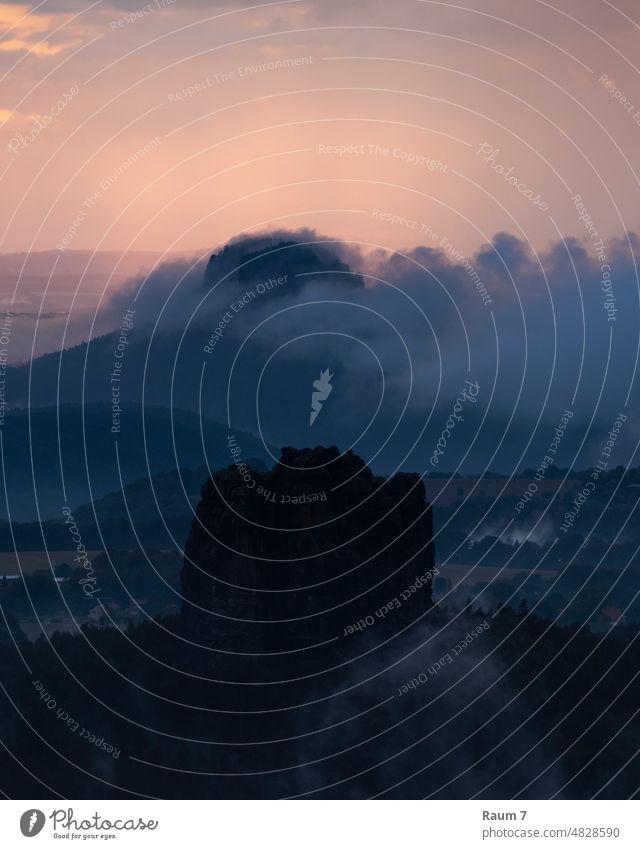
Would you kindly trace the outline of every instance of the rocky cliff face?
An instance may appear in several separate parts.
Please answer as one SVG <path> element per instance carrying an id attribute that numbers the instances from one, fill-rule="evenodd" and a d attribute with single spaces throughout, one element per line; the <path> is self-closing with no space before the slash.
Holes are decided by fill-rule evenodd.
<path id="1" fill-rule="evenodd" d="M 388 629 L 398 632 L 418 619 L 431 605 L 431 585 L 434 557 L 431 508 L 425 499 L 424 485 L 417 474 L 398 474 L 389 479 L 374 476 L 361 459 L 350 451 L 341 456 L 335 447 L 300 450 L 285 448 L 277 465 L 270 472 L 260 472 L 240 464 L 217 473 L 205 484 L 185 551 L 183 572 L 183 633 L 195 644 L 237 652 L 297 652 L 321 645 L 342 645 L 348 636 L 355 640 L 375 630 L 377 638 Z"/>

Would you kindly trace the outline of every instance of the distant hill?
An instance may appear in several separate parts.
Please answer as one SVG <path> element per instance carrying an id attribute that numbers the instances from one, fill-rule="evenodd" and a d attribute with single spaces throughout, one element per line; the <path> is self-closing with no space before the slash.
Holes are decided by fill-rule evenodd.
<path id="1" fill-rule="evenodd" d="M 0 502 L 0 518 L 24 521 L 35 519 L 61 518 L 63 505 L 74 508 L 120 490 L 122 485 L 180 468 L 201 469 L 207 466 L 212 470 L 229 465 L 233 460 L 226 447 L 227 427 L 209 418 L 201 421 L 196 413 L 124 403 L 121 418 L 121 431 L 118 435 L 111 433 L 112 411 L 109 404 L 63 405 L 58 409 L 13 410 L 8 414 L 1 434 L 7 494 Z M 236 437 L 242 444 L 245 457 L 266 458 L 265 450 L 257 438 L 235 431 Z M 136 498 L 132 501 L 147 504 L 149 499 Z M 176 482 L 176 487 L 175 498 L 183 497 Z M 206 471 L 201 476 L 201 484 L 207 477 Z"/>

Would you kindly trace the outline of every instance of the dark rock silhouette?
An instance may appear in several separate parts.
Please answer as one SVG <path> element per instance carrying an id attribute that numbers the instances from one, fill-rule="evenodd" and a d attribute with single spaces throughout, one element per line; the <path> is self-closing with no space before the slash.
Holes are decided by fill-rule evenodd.
<path id="1" fill-rule="evenodd" d="M 238 652 L 287 653 L 322 645 L 324 655 L 330 648 L 341 653 L 345 645 L 375 631 L 377 640 L 388 630 L 398 632 L 420 618 L 430 608 L 434 556 L 431 506 L 426 502 L 424 485 L 417 474 L 398 474 L 389 479 L 374 476 L 362 459 L 350 451 L 341 456 L 336 447 L 299 450 L 283 447 L 281 459 L 269 473 L 239 465 L 218 472 L 205 484 L 186 548 L 182 573 L 184 633 L 193 643 Z"/>

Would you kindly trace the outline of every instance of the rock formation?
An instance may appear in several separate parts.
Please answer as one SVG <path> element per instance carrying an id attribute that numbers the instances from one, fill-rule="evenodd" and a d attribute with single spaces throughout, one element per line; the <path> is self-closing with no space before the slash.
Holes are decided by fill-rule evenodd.
<path id="1" fill-rule="evenodd" d="M 241 287 L 272 278 L 287 278 L 286 287 L 273 289 L 272 294 L 276 296 L 292 289 L 302 288 L 313 279 L 321 279 L 324 284 L 338 281 L 342 292 L 346 288 L 360 288 L 364 286 L 362 275 L 352 272 L 348 264 L 341 260 L 333 244 L 315 241 L 311 244 L 299 243 L 290 239 L 253 236 L 225 246 L 223 250 L 211 256 L 205 272 L 204 285 L 209 288 L 222 281 Z"/>
<path id="2" fill-rule="evenodd" d="M 377 639 L 390 629 L 397 633 L 423 615 L 431 605 L 431 588 L 434 559 L 431 506 L 426 502 L 424 485 L 417 474 L 398 474 L 388 479 L 374 476 L 362 460 L 350 451 L 341 456 L 336 447 L 299 450 L 284 447 L 280 461 L 267 473 L 239 464 L 215 473 L 204 486 L 185 551 L 183 572 L 183 632 L 192 643 L 241 653 L 294 652 L 315 646 L 345 643 L 375 630 Z"/>

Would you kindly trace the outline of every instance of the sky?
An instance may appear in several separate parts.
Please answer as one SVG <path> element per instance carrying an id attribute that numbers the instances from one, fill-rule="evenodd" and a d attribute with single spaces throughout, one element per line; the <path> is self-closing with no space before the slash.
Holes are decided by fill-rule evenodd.
<path id="1" fill-rule="evenodd" d="M 257 4 L 175 0 L 88 3 L 75 0 L 44 0 L 38 4 L 0 3 L 0 181 L 4 202 L 0 208 L 0 252 L 145 251 L 205 254 L 242 233 L 305 227 L 358 245 L 399 250 L 444 245 L 451 257 L 470 255 L 500 232 L 508 232 L 540 251 L 570 235 L 592 249 L 597 238 L 619 237 L 640 227 L 637 204 L 640 127 L 639 51 L 640 17 L 633 0 L 562 0 L 515 3 L 504 0 L 468 0 L 459 4 L 418 0 L 377 1 L 293 0 Z"/>

